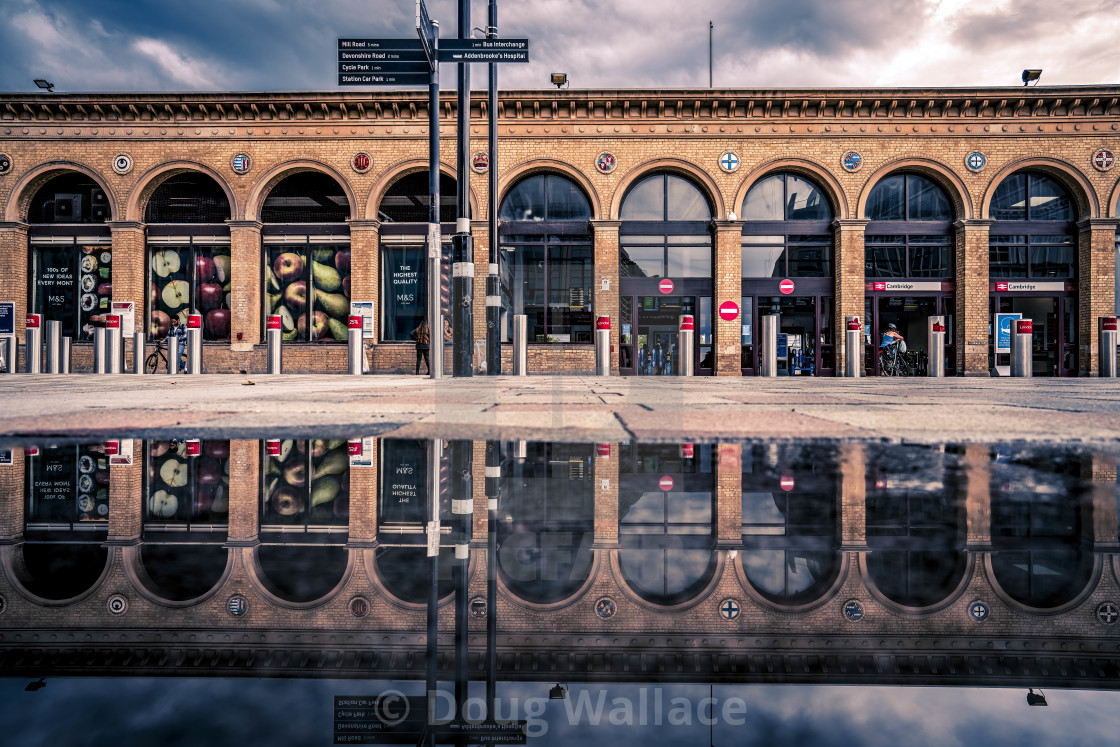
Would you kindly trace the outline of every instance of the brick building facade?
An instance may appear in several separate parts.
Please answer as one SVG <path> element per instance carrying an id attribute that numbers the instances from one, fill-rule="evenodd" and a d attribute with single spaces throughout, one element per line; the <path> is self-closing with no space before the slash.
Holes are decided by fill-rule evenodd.
<path id="1" fill-rule="evenodd" d="M 506 310 L 531 316 L 530 372 L 592 372 L 591 315 L 611 315 L 615 373 L 663 373 L 672 369 L 674 317 L 685 312 L 698 316 L 696 362 L 701 373 L 754 374 L 757 316 L 780 312 L 790 345 L 784 371 L 830 375 L 842 371 L 848 354 L 839 330 L 848 315 L 865 319 L 867 370 L 876 371 L 875 344 L 888 323 L 898 322 L 917 351 L 925 347 L 925 316 L 942 314 L 950 324 L 948 364 L 955 374 L 986 375 L 996 361 L 988 329 L 995 311 L 1035 317 L 1037 375 L 1097 375 L 1098 317 L 1114 313 L 1120 131 L 1120 86 L 957 89 L 514 91 L 499 98 L 499 182 L 503 204 L 528 180 L 548 174 L 586 206 L 570 214 L 504 216 L 500 231 L 511 249 L 502 269 Z M 15 303 L 18 336 L 27 311 L 64 314 L 71 334 L 87 337 L 104 300 L 133 302 L 139 331 L 154 313 L 200 306 L 216 313 L 203 363 L 205 372 L 263 371 L 264 316 L 283 305 L 293 313 L 285 359 L 287 371 L 343 371 L 345 345 L 301 341 L 331 335 L 328 322 L 345 315 L 345 301 L 372 303 L 377 323 L 369 354 L 373 373 L 409 372 L 415 357 L 405 329 L 418 320 L 417 298 L 385 290 L 409 281 L 408 253 L 422 242 L 423 224 L 409 219 L 427 191 L 401 189 L 427 171 L 427 98 L 419 92 L 362 93 L 4 95 L 0 97 L 0 283 L 0 300 Z M 470 180 L 475 256 L 474 340 L 485 335 L 485 281 L 494 241 L 487 233 L 487 175 L 471 171 Z M 448 95 L 441 110 L 442 174 L 454 184 L 454 99 Z M 476 94 L 471 110 L 472 154 L 485 152 L 486 100 Z M 286 252 L 307 260 L 302 279 L 275 282 L 269 272 Z M 86 249 L 103 261 L 89 288 L 77 267 Z M 73 369 L 91 369 L 91 345 L 75 341 Z M 664 177 L 664 213 L 649 210 L 654 177 Z M 304 301 L 280 302 L 289 285 L 314 282 Z M 730 301 L 741 313 L 725 320 L 716 311 Z M 532 245 L 542 258 L 538 268 L 525 259 Z"/>

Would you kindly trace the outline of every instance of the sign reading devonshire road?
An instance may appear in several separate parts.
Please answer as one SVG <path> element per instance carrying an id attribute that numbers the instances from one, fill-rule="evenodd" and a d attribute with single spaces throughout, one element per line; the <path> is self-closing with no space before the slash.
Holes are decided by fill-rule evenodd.
<path id="1" fill-rule="evenodd" d="M 424 42 L 420 39 L 365 39 L 339 38 L 337 47 L 338 85 L 426 85 L 429 81 L 430 64 Z M 529 39 L 449 39 L 440 41 L 437 61 L 448 63 L 481 63 L 528 62 Z"/>

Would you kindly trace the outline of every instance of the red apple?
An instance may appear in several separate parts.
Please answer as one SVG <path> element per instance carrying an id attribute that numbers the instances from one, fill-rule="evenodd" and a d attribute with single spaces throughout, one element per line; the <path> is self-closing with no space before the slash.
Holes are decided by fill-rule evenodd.
<path id="1" fill-rule="evenodd" d="M 217 340 L 230 338 L 231 320 L 230 310 L 224 309 L 216 309 L 208 312 L 205 317 L 205 328 L 207 339 Z"/>
<path id="2" fill-rule="evenodd" d="M 351 279 L 349 275 L 348 275 L 342 279 L 342 292 L 347 298 L 351 298 Z"/>
<path id="3" fill-rule="evenodd" d="M 307 281 L 299 280 L 288 285 L 285 291 L 283 299 L 284 304 L 291 310 L 293 314 L 301 314 L 307 305 Z"/>
<path id="4" fill-rule="evenodd" d="M 158 289 L 155 283 L 150 283 L 150 308 L 155 309 L 158 305 L 159 298 L 159 294 Z"/>
<path id="5" fill-rule="evenodd" d="M 307 485 L 307 467 L 305 462 L 300 461 L 289 465 L 285 468 L 283 475 L 285 482 L 291 486 L 302 487 Z"/>
<path id="6" fill-rule="evenodd" d="M 279 488 L 273 495 L 270 500 L 273 509 L 277 514 L 286 516 L 295 514 L 302 510 L 304 505 L 304 500 L 300 492 L 293 488 L 286 486 Z"/>
<path id="7" fill-rule="evenodd" d="M 230 442 L 227 440 L 207 440 L 203 442 L 203 450 L 206 455 L 218 459 L 228 459 L 230 455 Z"/>
<path id="8" fill-rule="evenodd" d="M 295 253 L 288 252 L 278 255 L 275 261 L 273 267 L 275 273 L 278 279 L 283 283 L 290 283 L 302 277 L 304 270 L 304 261 L 302 257 Z"/>
<path id="9" fill-rule="evenodd" d="M 341 275 L 348 275 L 350 271 L 350 251 L 343 250 L 336 253 L 334 260 L 335 267 Z"/>
<path id="10" fill-rule="evenodd" d="M 170 442 L 166 441 L 153 441 L 150 445 L 150 453 L 153 458 L 157 458 L 164 455 L 170 448 Z"/>
<path id="11" fill-rule="evenodd" d="M 222 474 L 221 464 L 217 459 L 210 457 L 204 457 L 199 459 L 195 471 L 195 478 L 197 483 L 201 485 L 213 485 L 220 482 Z"/>
<path id="12" fill-rule="evenodd" d="M 161 339 L 166 336 L 171 324 L 171 320 L 168 314 L 160 310 L 154 310 L 151 315 L 151 322 L 149 330 L 149 336 L 153 339 Z"/>
<path id="13" fill-rule="evenodd" d="M 112 282 L 102 283 L 98 286 L 97 290 L 98 296 L 111 297 L 112 295 Z"/>
<path id="14" fill-rule="evenodd" d="M 202 516 L 208 514 L 210 511 L 214 500 L 215 488 L 211 486 L 197 488 L 195 491 L 193 511 L 194 516 Z"/>
<path id="15" fill-rule="evenodd" d="M 207 283 L 213 280 L 215 276 L 215 267 L 213 259 L 207 256 L 198 256 L 196 259 L 196 282 L 201 283 Z"/>
<path id="16" fill-rule="evenodd" d="M 323 312 L 317 310 L 313 312 L 312 331 L 312 340 L 327 339 L 333 339 L 329 325 L 329 317 Z"/>
<path id="17" fill-rule="evenodd" d="M 213 283 L 204 283 L 199 288 L 199 304 L 202 310 L 205 312 L 221 308 L 225 299 L 225 294 L 221 285 Z"/>

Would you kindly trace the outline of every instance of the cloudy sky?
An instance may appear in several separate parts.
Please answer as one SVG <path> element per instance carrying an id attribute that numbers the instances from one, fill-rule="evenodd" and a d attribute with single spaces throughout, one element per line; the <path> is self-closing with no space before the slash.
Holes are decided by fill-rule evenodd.
<path id="1" fill-rule="evenodd" d="M 706 87 L 708 83 L 708 19 L 714 22 L 714 86 L 741 88 L 1018 85 L 1022 68 L 1043 68 L 1042 85 L 1120 83 L 1120 0 L 689 0 L 499 0 L 501 36 L 530 38 L 532 63 L 503 66 L 502 88 L 545 88 L 551 72 L 567 72 L 573 88 L 660 87 Z M 59 92 L 323 90 L 336 89 L 336 40 L 338 36 L 414 38 L 414 0 L 6 0 L 0 4 L 0 92 L 33 91 L 33 78 L 48 77 Z M 431 16 L 441 22 L 443 38 L 456 35 L 456 0 L 427 0 Z M 487 0 L 472 0 L 472 26 L 485 26 Z M 484 86 L 485 67 L 474 66 L 474 87 Z M 444 87 L 454 87 L 450 67 L 444 75 Z"/>

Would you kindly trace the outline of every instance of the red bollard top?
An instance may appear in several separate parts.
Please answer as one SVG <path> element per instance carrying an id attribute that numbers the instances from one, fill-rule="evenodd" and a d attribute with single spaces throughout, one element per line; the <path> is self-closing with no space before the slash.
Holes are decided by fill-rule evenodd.
<path id="1" fill-rule="evenodd" d="M 1102 317 L 1102 331 L 1118 331 L 1118 321 L 1117 317 Z"/>
<path id="2" fill-rule="evenodd" d="M 858 317 L 854 317 L 846 322 L 847 330 L 852 331 L 861 331 L 861 326 L 860 321 Z"/>
<path id="3" fill-rule="evenodd" d="M 610 316 L 598 316 L 596 322 L 596 330 L 610 330 Z"/>
<path id="4" fill-rule="evenodd" d="M 1016 320 L 1016 334 L 1033 334 L 1033 320 Z"/>
<path id="5" fill-rule="evenodd" d="M 679 327 L 680 331 L 694 331 L 694 317 L 687 315 L 680 317 L 680 325 Z"/>
<path id="6" fill-rule="evenodd" d="M 28 328 L 40 328 L 42 315 L 40 314 L 26 314 L 25 326 Z"/>
<path id="7" fill-rule="evenodd" d="M 267 319 L 267 330 L 282 330 L 282 317 L 279 315 L 269 315 Z"/>
<path id="8" fill-rule="evenodd" d="M 188 329 L 201 329 L 202 325 L 202 318 L 201 314 L 189 314 L 187 324 Z"/>
<path id="9" fill-rule="evenodd" d="M 106 328 L 111 329 L 120 329 L 120 315 L 106 315 Z"/>
<path id="10" fill-rule="evenodd" d="M 348 329 L 355 329 L 362 330 L 362 325 L 363 317 L 359 315 L 349 315 L 348 318 Z"/>

